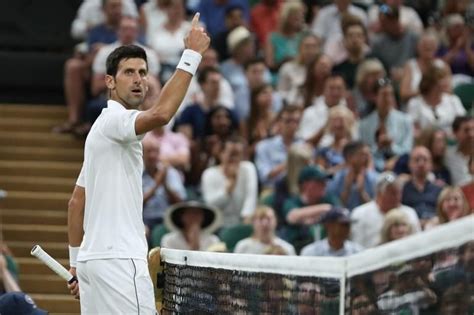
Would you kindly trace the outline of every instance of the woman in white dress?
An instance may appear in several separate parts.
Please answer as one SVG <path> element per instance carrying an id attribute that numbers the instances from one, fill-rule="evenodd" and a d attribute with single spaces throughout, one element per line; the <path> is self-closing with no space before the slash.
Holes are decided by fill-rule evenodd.
<path id="1" fill-rule="evenodd" d="M 441 128 L 447 132 L 448 136 L 452 135 L 451 124 L 457 116 L 463 116 L 467 113 L 459 98 L 455 95 L 449 94 L 445 92 L 445 87 L 450 79 L 450 74 L 446 69 L 437 67 L 433 64 L 423 76 L 420 83 L 420 95 L 410 99 L 407 106 L 407 112 L 413 121 L 415 129 L 415 138 L 419 135 L 420 131 L 430 128 Z"/>

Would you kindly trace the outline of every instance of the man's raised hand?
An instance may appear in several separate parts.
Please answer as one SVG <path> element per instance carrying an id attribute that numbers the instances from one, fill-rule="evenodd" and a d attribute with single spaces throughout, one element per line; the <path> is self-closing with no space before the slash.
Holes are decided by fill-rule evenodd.
<path id="1" fill-rule="evenodd" d="M 202 55 L 208 48 L 210 43 L 210 39 L 204 30 L 204 28 L 199 26 L 199 18 L 200 14 L 196 13 L 192 20 L 191 25 L 191 29 L 190 31 L 184 40 L 185 46 L 186 49 L 190 49 L 196 51 Z"/>

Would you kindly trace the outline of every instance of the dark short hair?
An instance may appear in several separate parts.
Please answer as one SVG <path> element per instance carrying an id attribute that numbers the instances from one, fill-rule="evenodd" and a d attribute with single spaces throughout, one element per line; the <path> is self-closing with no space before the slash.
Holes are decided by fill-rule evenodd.
<path id="1" fill-rule="evenodd" d="M 220 72 L 217 68 L 212 66 L 209 66 L 204 68 L 199 72 L 198 77 L 197 79 L 199 84 L 202 84 L 206 82 L 208 78 L 209 75 L 213 73 L 217 73 L 220 74 Z"/>
<path id="2" fill-rule="evenodd" d="M 233 4 L 229 6 L 225 9 L 225 17 L 228 17 L 233 11 L 238 10 L 242 12 L 244 12 L 244 10 L 242 6 L 238 4 Z"/>
<path id="3" fill-rule="evenodd" d="M 452 124 L 452 129 L 455 134 L 461 127 L 462 125 L 463 124 L 472 120 L 474 120 L 474 117 L 472 117 L 465 115 L 467 116 L 457 116 L 454 120 Z"/>
<path id="4" fill-rule="evenodd" d="M 342 152 L 344 159 L 346 160 L 352 156 L 357 152 L 367 146 L 366 145 L 364 142 L 360 141 L 352 141 L 345 145 Z"/>
<path id="5" fill-rule="evenodd" d="M 259 57 L 256 57 L 251 59 L 245 63 L 244 64 L 244 70 L 247 71 L 249 67 L 250 67 L 256 64 L 262 64 L 266 65 L 264 59 Z"/>
<path id="6" fill-rule="evenodd" d="M 106 63 L 106 74 L 116 77 L 114 76 L 117 74 L 118 68 L 119 63 L 123 60 L 135 58 L 143 59 L 147 65 L 147 69 L 148 67 L 147 58 L 146 53 L 144 49 L 138 46 L 134 45 L 128 45 L 124 46 L 117 47 L 107 58 Z"/>
<path id="7" fill-rule="evenodd" d="M 282 115 L 285 113 L 293 114 L 294 113 L 302 113 L 302 108 L 299 106 L 289 104 L 291 105 L 286 105 L 281 108 L 277 115 L 277 119 L 281 119 Z"/>

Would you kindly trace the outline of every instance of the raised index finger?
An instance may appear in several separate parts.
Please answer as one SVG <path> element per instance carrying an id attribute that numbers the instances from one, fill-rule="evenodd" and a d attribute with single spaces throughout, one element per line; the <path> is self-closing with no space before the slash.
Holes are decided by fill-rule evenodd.
<path id="1" fill-rule="evenodd" d="M 194 16 L 192 20 L 192 28 L 194 28 L 198 27 L 200 14 L 198 11 Z"/>

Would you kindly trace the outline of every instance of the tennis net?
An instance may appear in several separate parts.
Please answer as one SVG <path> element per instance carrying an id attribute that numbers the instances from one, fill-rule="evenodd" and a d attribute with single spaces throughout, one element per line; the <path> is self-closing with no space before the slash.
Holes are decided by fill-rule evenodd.
<path id="1" fill-rule="evenodd" d="M 161 269 L 156 276 L 162 314 L 353 314 L 364 315 L 386 314 L 411 315 L 438 314 L 474 315 L 474 216 L 465 218 L 410 237 L 368 250 L 346 258 L 272 256 L 215 253 L 161 249 Z"/>

